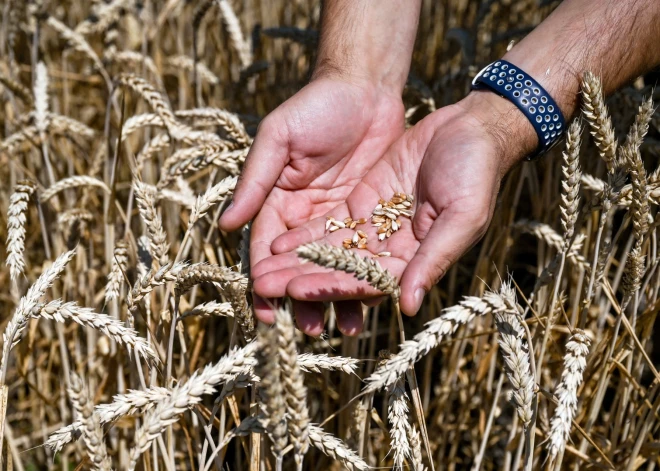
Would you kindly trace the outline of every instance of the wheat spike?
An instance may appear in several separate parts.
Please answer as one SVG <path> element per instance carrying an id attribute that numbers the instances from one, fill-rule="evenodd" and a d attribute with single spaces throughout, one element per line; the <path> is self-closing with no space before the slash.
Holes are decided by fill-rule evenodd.
<path id="1" fill-rule="evenodd" d="M 396 279 L 386 270 L 381 267 L 376 260 L 368 258 L 362 258 L 354 252 L 340 247 L 336 247 L 315 243 L 311 243 L 302 246 L 297 249 L 298 256 L 321 266 L 353 274 L 359 280 L 366 280 L 370 285 L 386 294 L 398 297 L 399 289 Z"/>
<path id="2" fill-rule="evenodd" d="M 367 463 L 352 450 L 340 439 L 330 434 L 325 432 L 319 427 L 314 425 L 310 425 L 309 430 L 309 435 L 310 443 L 327 456 L 339 462 L 350 471 L 363 471 L 370 468 Z"/>
<path id="3" fill-rule="evenodd" d="M 216 364 L 208 365 L 202 370 L 195 371 L 189 380 L 179 385 L 172 390 L 169 398 L 159 403 L 153 411 L 147 414 L 141 427 L 135 433 L 135 445 L 130 454 L 131 461 L 129 469 L 134 470 L 138 460 L 142 453 L 147 450 L 153 441 L 169 426 L 177 422 L 180 415 L 190 407 L 201 402 L 203 395 L 213 394 L 217 385 L 246 371 L 246 367 L 253 366 L 252 358 L 256 345 L 252 343 L 240 349 L 233 349 Z"/>
<path id="4" fill-rule="evenodd" d="M 43 62 L 38 62 L 36 69 L 36 75 L 34 89 L 34 93 L 35 97 L 34 101 L 35 105 L 35 125 L 40 134 L 45 134 L 47 130 L 48 124 L 49 101 L 48 94 L 49 78 L 47 68 Z"/>
<path id="5" fill-rule="evenodd" d="M 237 53 L 243 69 L 244 69 L 251 65 L 253 61 L 250 43 L 245 38 L 241 29 L 240 22 L 235 13 L 232 6 L 228 0 L 216 0 L 217 4 L 219 7 L 233 46 Z"/>
<path id="6" fill-rule="evenodd" d="M 91 469 L 101 471 L 109 471 L 112 469 L 111 464 L 104 441 L 103 431 L 100 425 L 99 419 L 97 415 L 94 411 L 93 405 L 89 400 L 87 390 L 84 386 L 82 381 L 74 372 L 70 379 L 70 386 L 68 393 L 73 406 L 80 418 L 82 435 L 88 457 L 91 463 Z"/>
<path id="7" fill-rule="evenodd" d="M 561 222 L 564 230 L 563 239 L 563 251 L 567 251 L 574 233 L 575 225 L 578 216 L 579 194 L 581 178 L 581 172 L 579 164 L 580 137 L 582 131 L 579 121 L 575 120 L 569 127 L 566 137 L 566 148 L 563 154 L 564 164 L 562 167 L 562 172 L 564 176 L 562 183 L 562 193 L 560 206 L 561 218 Z"/>
<path id="8" fill-rule="evenodd" d="M 421 437 L 414 424 L 408 428 L 408 439 L 411 449 L 411 454 L 410 463 L 412 471 L 427 471 L 423 463 L 422 451 L 421 442 Z"/>
<path id="9" fill-rule="evenodd" d="M 94 312 L 91 308 L 80 307 L 74 302 L 65 303 L 60 300 L 56 300 L 42 306 L 37 306 L 32 313 L 33 318 L 43 318 L 60 322 L 71 320 L 82 326 L 86 326 L 99 331 L 110 337 L 118 343 L 124 345 L 128 348 L 129 354 L 133 351 L 155 367 L 160 363 L 158 357 L 148 344 L 146 340 L 140 337 L 134 329 L 126 327 L 122 322 L 107 315 Z"/>
<path id="10" fill-rule="evenodd" d="M 129 310 L 134 311 L 137 309 L 137 303 L 143 299 L 157 287 L 163 285 L 168 282 L 175 281 L 178 275 L 184 268 L 188 266 L 187 262 L 178 262 L 175 264 L 169 262 L 155 271 L 151 269 L 138 280 L 129 294 L 127 300 Z"/>
<path id="11" fill-rule="evenodd" d="M 513 388 L 512 401 L 516 407 L 518 416 L 526 427 L 532 419 L 532 403 L 535 392 L 535 384 L 530 367 L 530 352 L 527 343 L 524 339 L 524 331 L 519 318 L 519 313 L 516 306 L 508 300 L 509 308 L 495 313 L 495 323 L 499 334 L 498 341 L 506 365 L 507 375 Z"/>
<path id="12" fill-rule="evenodd" d="M 411 340 L 407 341 L 400 345 L 400 351 L 375 370 L 373 374 L 366 379 L 367 385 L 365 391 L 374 391 L 394 384 L 407 370 L 432 349 L 436 347 L 446 336 L 454 334 L 460 326 L 471 322 L 474 317 L 493 313 L 502 312 L 512 307 L 500 294 L 492 292 L 486 292 L 482 298 L 469 296 L 463 298 L 457 305 L 444 309 L 439 317 L 426 324 L 426 329 L 418 334 Z"/>
<path id="13" fill-rule="evenodd" d="M 626 261 L 622 282 L 622 290 L 624 294 L 624 298 L 630 299 L 641 287 L 641 280 L 645 271 L 644 264 L 645 258 L 642 254 L 641 246 L 637 245 L 630 252 Z"/>
<path id="14" fill-rule="evenodd" d="M 175 112 L 176 117 L 182 119 L 193 119 L 197 125 L 206 124 L 222 127 L 230 139 L 235 142 L 238 147 L 249 147 L 252 141 L 239 117 L 235 114 L 224 109 L 209 107 L 197 108 L 185 110 L 180 110 Z"/>
<path id="15" fill-rule="evenodd" d="M 28 290 L 26 294 L 21 298 L 17 307 L 3 334 L 3 344 L 2 360 L 0 363 L 0 369 L 5 372 L 7 367 L 8 355 L 15 345 L 20 341 L 25 330 L 29 319 L 39 300 L 60 276 L 75 254 L 75 250 L 71 250 L 60 255 L 50 267 L 45 270 Z M 0 378 L 0 380 L 4 379 L 4 374 Z"/>
<path id="16" fill-rule="evenodd" d="M 275 328 L 261 330 L 258 339 L 258 347 L 256 351 L 257 364 L 255 371 L 261 379 L 259 391 L 259 397 L 262 402 L 262 407 L 265 408 L 266 415 L 269 419 L 267 429 L 272 445 L 272 451 L 279 461 L 282 457 L 283 451 L 287 445 L 287 424 L 284 386 L 282 380 L 282 371 L 278 348 L 278 334 Z"/>
<path id="17" fill-rule="evenodd" d="M 105 301 L 107 305 L 110 301 L 119 297 L 120 291 L 124 281 L 124 274 L 126 273 L 128 266 L 128 244 L 124 241 L 120 240 L 116 242 L 111 266 L 111 270 L 108 276 L 105 292 Z"/>
<path id="18" fill-rule="evenodd" d="M 160 216 L 157 213 L 155 207 L 155 197 L 150 188 L 138 180 L 134 180 L 134 190 L 136 200 L 140 214 L 145 223 L 150 243 L 151 253 L 154 259 L 162 266 L 166 265 L 168 261 L 168 255 L 169 245 L 167 242 L 167 235 L 164 230 Z"/>
<path id="19" fill-rule="evenodd" d="M 99 2 L 97 10 L 95 11 L 94 20 L 83 20 L 76 28 L 76 33 L 86 35 L 102 32 L 109 28 L 111 24 L 119 21 L 122 11 L 130 9 L 133 0 L 113 0 L 109 2 Z"/>
<path id="20" fill-rule="evenodd" d="M 526 219 L 522 219 L 513 223 L 512 227 L 526 233 L 533 235 L 555 249 L 560 252 L 564 250 L 566 246 L 570 244 L 570 240 L 566 240 L 551 227 L 549 225 L 535 221 L 531 221 Z M 582 244 L 583 236 L 579 240 L 577 236 L 567 253 L 567 257 L 572 263 L 581 268 L 588 269 L 589 263 L 579 252 Z"/>
<path id="21" fill-rule="evenodd" d="M 99 188 L 106 193 L 110 195 L 110 190 L 103 181 L 93 177 L 85 176 L 72 176 L 59 180 L 41 193 L 39 198 L 41 202 L 46 202 L 54 196 L 62 191 L 83 186 L 91 186 Z"/>
<path id="22" fill-rule="evenodd" d="M 175 296 L 181 296 L 198 284 L 206 282 L 219 283 L 224 287 L 225 285 L 245 278 L 244 276 L 227 267 L 216 265 L 211 265 L 204 263 L 198 263 L 183 268 L 178 274 L 175 285 Z"/>
<path id="23" fill-rule="evenodd" d="M 319 373 L 323 370 L 332 371 L 342 371 L 348 374 L 355 374 L 357 368 L 360 362 L 360 360 L 354 358 L 337 356 L 330 356 L 326 354 L 314 354 L 304 353 L 299 355 L 298 356 L 298 362 L 300 367 L 303 371 Z"/>
<path id="24" fill-rule="evenodd" d="M 214 301 L 203 303 L 196 306 L 183 314 L 180 318 L 181 319 L 192 316 L 211 317 L 234 317 L 234 311 L 230 302 L 225 302 L 221 303 Z"/>
<path id="25" fill-rule="evenodd" d="M 390 430 L 391 448 L 393 451 L 394 470 L 402 470 L 406 459 L 410 460 L 411 456 L 411 448 L 408 437 L 409 435 L 408 429 L 410 428 L 408 398 L 405 389 L 405 382 L 402 376 L 396 382 L 388 387 L 387 393 L 388 409 L 388 420 L 391 426 Z"/>
<path id="26" fill-rule="evenodd" d="M 179 150 L 174 153 L 164 162 L 161 173 L 162 175 L 158 185 L 161 188 L 168 185 L 178 177 L 191 173 L 197 172 L 212 165 L 217 166 L 224 169 L 232 175 L 238 175 L 249 150 L 247 148 L 235 150 L 233 144 L 227 141 L 218 141 Z"/>
<path id="27" fill-rule="evenodd" d="M 10 278 L 15 281 L 23 274 L 25 267 L 24 253 L 25 249 L 26 219 L 26 214 L 29 202 L 36 189 L 36 185 L 30 179 L 17 182 L 10 199 L 7 217 L 7 240 L 6 244 L 7 252 L 7 258 L 6 263 L 10 268 Z"/>
<path id="28" fill-rule="evenodd" d="M 207 190 L 203 195 L 198 196 L 195 205 L 192 210 L 189 221 L 189 227 L 191 227 L 209 211 L 211 207 L 223 200 L 232 195 L 237 182 L 237 177 L 227 177 Z"/>
<path id="29" fill-rule="evenodd" d="M 207 66 L 199 62 L 195 64 L 192 58 L 184 55 L 179 55 L 166 58 L 165 63 L 168 71 L 174 74 L 178 74 L 180 70 L 184 70 L 190 73 L 193 72 L 194 67 L 196 67 L 196 72 L 199 78 L 207 82 L 212 85 L 219 85 L 220 80 Z"/>
<path id="30" fill-rule="evenodd" d="M 583 107 L 582 111 L 591 128 L 591 133 L 599 150 L 601 158 L 605 161 L 609 174 L 613 174 L 616 167 L 616 156 L 617 144 L 611 120 L 603 99 L 601 81 L 592 72 L 586 72 L 582 78 L 581 85 L 583 101 Z"/>
<path id="31" fill-rule="evenodd" d="M 561 379 L 556 388 L 555 395 L 558 401 L 551 423 L 550 437 L 548 443 L 548 450 L 552 461 L 563 452 L 570 433 L 572 421 L 577 411 L 578 399 L 577 392 L 583 380 L 583 374 L 587 364 L 586 360 L 589 353 L 590 340 L 583 330 L 576 329 L 570 337 L 566 344 L 566 348 Z"/>
<path id="32" fill-rule="evenodd" d="M 155 113 L 159 115 L 169 132 L 173 137 L 181 134 L 182 130 L 182 125 L 178 123 L 169 105 L 161 93 L 157 91 L 154 87 L 145 80 L 132 74 L 122 74 L 117 77 L 116 81 L 119 85 L 127 87 L 133 90 L 141 96 L 151 107 Z"/>
<path id="33" fill-rule="evenodd" d="M 277 333 L 278 350 L 283 384 L 286 402 L 287 418 L 287 424 L 289 435 L 289 439 L 294 448 L 294 456 L 298 469 L 302 469 L 303 458 L 309 447 L 308 435 L 309 419 L 309 412 L 307 406 L 307 391 L 298 361 L 298 354 L 295 339 L 295 329 L 291 315 L 286 309 L 277 309 L 276 314 L 275 329 Z"/>
<path id="34" fill-rule="evenodd" d="M 33 103 L 33 99 L 30 90 L 24 86 L 19 82 L 5 75 L 0 73 L 0 82 L 4 87 L 10 91 L 17 97 L 23 101 L 26 105 L 31 106 Z"/>

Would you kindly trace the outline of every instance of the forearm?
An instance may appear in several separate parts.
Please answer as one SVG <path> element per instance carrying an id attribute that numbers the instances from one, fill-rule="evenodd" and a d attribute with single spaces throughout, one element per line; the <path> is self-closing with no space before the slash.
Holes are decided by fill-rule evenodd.
<path id="1" fill-rule="evenodd" d="M 601 78 L 604 93 L 608 94 L 640 75 L 660 65 L 660 1 L 654 0 L 566 0 L 543 22 L 503 57 L 535 78 L 553 97 L 568 120 L 576 112 L 581 78 L 584 72 L 591 71 Z M 498 101 L 488 98 L 489 102 L 495 106 L 510 110 L 507 127 L 517 129 L 520 142 L 520 154 L 531 153 L 537 144 L 536 136 L 531 125 L 520 112 L 515 113 L 513 105 L 498 97 Z M 524 155 L 517 155 L 518 160 Z"/>
<path id="2" fill-rule="evenodd" d="M 323 8 L 320 44 L 314 77 L 331 76 L 368 82 L 401 92 L 407 79 L 418 22 L 421 0 L 325 0 Z"/>

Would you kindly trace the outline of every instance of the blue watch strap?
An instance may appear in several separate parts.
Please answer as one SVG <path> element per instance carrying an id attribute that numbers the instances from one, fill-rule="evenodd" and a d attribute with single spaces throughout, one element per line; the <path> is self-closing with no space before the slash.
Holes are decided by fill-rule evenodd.
<path id="1" fill-rule="evenodd" d="M 476 75 L 472 82 L 472 89 L 481 89 L 488 88 L 514 103 L 524 114 L 532 124 L 538 136 L 539 144 L 534 154 L 527 158 L 531 159 L 537 157 L 546 152 L 559 141 L 565 129 L 565 121 L 561 111 L 549 93 L 538 84 L 533 78 L 516 66 L 504 60 L 497 60 L 484 68 Z"/>

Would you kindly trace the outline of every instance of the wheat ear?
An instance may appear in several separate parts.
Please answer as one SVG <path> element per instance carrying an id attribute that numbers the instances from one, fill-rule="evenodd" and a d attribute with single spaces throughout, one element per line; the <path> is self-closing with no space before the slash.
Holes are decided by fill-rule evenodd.
<path id="1" fill-rule="evenodd" d="M 60 180 L 56 182 L 40 194 L 39 198 L 41 202 L 45 202 L 49 200 L 54 196 L 60 192 L 69 189 L 84 186 L 91 186 L 99 188 L 107 194 L 110 194 L 110 190 L 102 180 L 93 177 L 85 176 L 72 176 Z"/>
<path id="2" fill-rule="evenodd" d="M 146 340 L 140 337 L 135 330 L 124 326 L 123 322 L 105 314 L 96 313 L 93 309 L 79 306 L 74 302 L 65 303 L 60 300 L 56 300 L 42 306 L 37 306 L 32 313 L 33 318 L 43 318 L 60 322 L 71 320 L 82 326 L 86 326 L 99 331 L 128 348 L 129 354 L 133 351 L 155 367 L 159 364 L 159 359 Z"/>
<path id="3" fill-rule="evenodd" d="M 116 242 L 113 254 L 113 259 L 111 265 L 111 270 L 109 274 L 105 290 L 105 301 L 107 305 L 112 300 L 118 298 L 120 293 L 121 288 L 124 282 L 124 273 L 126 273 L 128 265 L 128 246 L 126 242 L 122 240 Z"/>
<path id="4" fill-rule="evenodd" d="M 103 433 L 98 416 L 94 411 L 93 404 L 89 401 L 87 389 L 85 388 L 81 379 L 74 373 L 70 378 L 68 394 L 74 408 L 80 417 L 82 437 L 85 444 L 85 448 L 93 470 L 104 471 L 109 471 L 112 469 L 111 464 L 104 441 Z"/>
<path id="5" fill-rule="evenodd" d="M 398 297 L 399 289 L 397 281 L 387 270 L 382 268 L 374 259 L 360 257 L 359 255 L 352 251 L 339 247 L 314 243 L 310 243 L 297 248 L 297 256 L 321 266 L 353 274 L 359 280 L 366 280 L 371 286 L 384 293 L 389 294 L 396 298 Z"/>
<path id="6" fill-rule="evenodd" d="M 564 450 L 567 441 L 570 435 L 570 431 L 573 419 L 577 410 L 578 400 L 577 392 L 583 380 L 583 376 L 586 366 L 586 360 L 589 353 L 590 341 L 585 332 L 577 328 L 570 337 L 566 344 L 566 348 L 561 379 L 556 388 L 555 393 L 558 403 L 555 409 L 551 424 L 550 438 L 547 445 L 551 460 L 555 460 Z"/>
<path id="7" fill-rule="evenodd" d="M 71 260 L 75 254 L 75 250 L 61 254 L 50 267 L 43 272 L 32 286 L 28 290 L 26 294 L 21 298 L 12 318 L 7 325 L 3 337 L 3 348 L 0 378 L 0 385 L 4 384 L 7 369 L 8 355 L 13 348 L 21 339 L 33 310 L 38 304 L 39 299 L 45 295 L 47 289 L 51 287 L 55 280 L 59 278 L 66 266 Z"/>
<path id="8" fill-rule="evenodd" d="M 562 183 L 563 188 L 560 205 L 561 221 L 564 230 L 563 239 L 564 245 L 562 251 L 568 251 L 570 246 L 573 235 L 578 214 L 580 184 L 581 182 L 581 172 L 579 162 L 580 138 L 582 130 L 578 120 L 574 120 L 569 127 L 566 137 L 566 147 L 563 155 L 564 163 L 562 167 L 562 172 L 564 176 Z"/>
<path id="9" fill-rule="evenodd" d="M 390 431 L 391 447 L 393 451 L 394 470 L 402 470 L 406 459 L 410 460 L 411 454 L 411 448 L 408 437 L 409 435 L 408 429 L 410 428 L 408 398 L 405 389 L 405 380 L 401 376 L 395 383 L 388 387 L 387 395 L 388 407 L 388 420 L 391 426 Z"/>
<path id="10" fill-rule="evenodd" d="M 49 78 L 47 68 L 43 62 L 39 62 L 36 67 L 34 87 L 34 93 L 35 97 L 34 101 L 35 105 L 35 125 L 40 134 L 44 135 L 47 131 L 48 123 L 49 101 L 48 94 Z"/>
<path id="11" fill-rule="evenodd" d="M 255 371 L 261 379 L 259 391 L 259 398 L 268 418 L 267 431 L 272 443 L 271 449 L 278 462 L 277 468 L 281 469 L 282 458 L 283 452 L 287 445 L 287 427 L 285 395 L 278 348 L 278 332 L 273 328 L 266 328 L 258 334 L 258 347 L 256 351 L 257 364 Z"/>
<path id="12" fill-rule="evenodd" d="M 278 350 L 283 384 L 286 401 L 287 423 L 290 441 L 294 449 L 294 456 L 298 469 L 302 469 L 303 459 L 309 447 L 308 431 L 309 425 L 309 413 L 307 405 L 307 390 L 304 384 L 304 378 L 298 363 L 298 354 L 295 339 L 295 327 L 290 313 L 284 309 L 277 309 L 275 315 L 275 328 L 277 332 Z"/>
<path id="13" fill-rule="evenodd" d="M 581 84 L 581 88 L 583 100 L 583 113 L 590 126 L 592 135 L 601 157 L 605 162 L 609 173 L 613 174 L 616 167 L 616 156 L 617 144 L 611 120 L 603 99 L 601 81 L 592 72 L 586 72 L 582 78 Z"/>
<path id="14" fill-rule="evenodd" d="M 200 304 L 191 309 L 180 316 L 180 320 L 190 316 L 211 317 L 234 317 L 234 311 L 230 302 L 225 302 L 222 303 L 214 301 Z"/>
<path id="15" fill-rule="evenodd" d="M 172 154 L 163 164 L 161 172 L 161 179 L 158 183 L 158 187 L 162 188 L 168 185 L 178 177 L 191 173 L 200 171 L 212 165 L 222 168 L 233 175 L 238 175 L 246 159 L 249 148 L 245 148 L 236 150 L 231 143 L 223 141 L 213 142 L 189 148 L 181 149 Z"/>
<path id="16" fill-rule="evenodd" d="M 319 427 L 314 425 L 310 425 L 309 430 L 309 435 L 310 443 L 327 456 L 339 462 L 350 471 L 364 471 L 370 468 L 367 463 L 363 460 L 340 439 L 330 434 L 325 432 Z"/>
<path id="17" fill-rule="evenodd" d="M 178 123 L 168 103 L 161 93 L 156 90 L 149 82 L 141 78 L 131 74 L 122 74 L 117 77 L 116 81 L 119 85 L 127 87 L 133 90 L 141 96 L 151 107 L 155 113 L 159 115 L 169 132 L 172 136 L 181 134 L 181 124 Z"/>
<path id="18" fill-rule="evenodd" d="M 10 268 L 10 276 L 11 280 L 16 281 L 24 272 L 25 266 L 24 253 L 25 249 L 26 219 L 26 214 L 29 202 L 36 189 L 36 185 L 31 180 L 22 180 L 17 183 L 10 198 L 7 219 L 7 258 L 6 263 Z"/>
<path id="19" fill-rule="evenodd" d="M 323 370 L 332 371 L 342 371 L 347 374 L 355 374 L 357 368 L 360 362 L 358 359 L 349 357 L 335 356 L 332 357 L 326 354 L 314 354 L 304 353 L 299 355 L 298 356 L 298 362 L 300 367 L 303 371 L 319 373 Z"/>
<path id="20" fill-rule="evenodd" d="M 408 439 L 411 449 L 411 456 L 410 463 L 412 471 L 426 471 L 423 461 L 421 442 L 421 437 L 414 424 L 412 424 L 408 430 Z"/>
<path id="21" fill-rule="evenodd" d="M 237 177 L 227 177 L 207 190 L 203 195 L 198 196 L 195 204 L 192 210 L 189 221 L 189 227 L 191 227 L 200 219 L 205 216 L 210 209 L 216 204 L 232 195 L 237 182 Z"/>
<path id="22" fill-rule="evenodd" d="M 201 402 L 202 396 L 214 393 L 217 386 L 228 379 L 234 378 L 237 374 L 244 373 L 248 367 L 253 365 L 252 357 L 256 346 L 253 342 L 240 349 L 235 349 L 231 351 L 217 363 L 213 365 L 207 365 L 203 370 L 194 372 L 189 380 L 172 389 L 170 396 L 167 400 L 160 402 L 153 411 L 147 414 L 141 427 L 136 431 L 134 448 L 130 452 L 130 462 L 129 469 L 134 470 L 138 460 L 142 453 L 148 449 L 153 441 L 169 426 L 177 422 L 180 415 L 192 406 Z"/>
<path id="23" fill-rule="evenodd" d="M 176 74 L 181 70 L 183 70 L 189 73 L 195 71 L 198 77 L 212 85 L 217 85 L 220 81 L 218 77 L 205 65 L 199 62 L 195 63 L 193 59 L 184 55 L 179 55 L 166 58 L 165 63 L 168 70 Z"/>
<path id="24" fill-rule="evenodd" d="M 228 0 L 216 0 L 217 4 L 218 5 L 231 40 L 232 44 L 238 55 L 241 63 L 241 67 L 244 69 L 251 65 L 253 61 L 251 47 L 250 43 L 245 38 L 242 31 L 239 20 L 234 11 L 233 8 Z"/>
<path id="25" fill-rule="evenodd" d="M 175 295 L 178 297 L 183 295 L 196 285 L 204 282 L 219 283 L 224 287 L 228 284 L 245 278 L 244 276 L 227 267 L 216 265 L 212 265 L 204 263 L 198 263 L 186 267 L 179 271 L 175 285 Z"/>
<path id="26" fill-rule="evenodd" d="M 166 265 L 168 261 L 168 255 L 169 245 L 167 242 L 167 235 L 163 228 L 162 221 L 155 208 L 155 197 L 150 188 L 140 181 L 135 180 L 133 185 L 137 204 L 141 216 L 145 223 L 150 244 L 151 253 L 154 259 L 162 266 Z"/>
<path id="27" fill-rule="evenodd" d="M 432 349 L 436 347 L 446 336 L 454 334 L 460 326 L 471 322 L 474 317 L 493 313 L 502 312 L 512 307 L 500 294 L 488 291 L 482 298 L 469 296 L 463 298 L 457 305 L 444 309 L 439 317 L 427 323 L 425 330 L 419 333 L 411 340 L 407 341 L 400 345 L 400 351 L 389 359 L 381 366 L 377 368 L 371 376 L 366 379 L 367 385 L 365 391 L 374 391 L 394 384 L 407 370 Z"/>
<path id="28" fill-rule="evenodd" d="M 532 404 L 535 392 L 535 382 L 530 370 L 530 353 L 527 342 L 523 340 L 525 334 L 519 319 L 519 314 L 514 308 L 495 313 L 495 323 L 499 334 L 498 341 L 506 365 L 507 375 L 513 388 L 512 401 L 516 407 L 518 416 L 526 427 L 531 421 L 533 413 Z"/>
<path id="29" fill-rule="evenodd" d="M 134 311 L 137 309 L 137 303 L 143 299 L 157 287 L 163 285 L 167 282 L 176 281 L 178 275 L 184 268 L 188 266 L 187 262 L 178 262 L 175 264 L 168 262 L 155 271 L 151 269 L 136 282 L 133 288 L 129 293 L 127 299 L 129 310 Z"/>

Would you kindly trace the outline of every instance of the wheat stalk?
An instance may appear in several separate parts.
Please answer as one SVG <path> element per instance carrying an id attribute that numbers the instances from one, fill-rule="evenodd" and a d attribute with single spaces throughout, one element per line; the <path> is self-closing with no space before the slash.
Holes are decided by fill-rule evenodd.
<path id="1" fill-rule="evenodd" d="M 10 199 L 7 217 L 7 240 L 6 244 L 7 254 L 6 264 L 10 267 L 10 277 L 14 282 L 24 273 L 25 267 L 24 253 L 25 249 L 26 219 L 26 214 L 29 202 L 36 189 L 36 185 L 31 180 L 20 180 L 16 185 Z"/>
<path id="2" fill-rule="evenodd" d="M 359 280 L 365 280 L 372 286 L 383 293 L 398 297 L 399 289 L 396 279 L 386 270 L 381 267 L 375 259 L 363 258 L 353 252 L 343 248 L 315 243 L 311 243 L 299 247 L 296 251 L 299 257 L 321 266 L 353 274 Z"/>
<path id="3" fill-rule="evenodd" d="M 500 294 L 492 292 L 486 292 L 482 298 L 469 296 L 463 298 L 457 305 L 444 309 L 439 317 L 427 323 L 425 330 L 419 333 L 411 340 L 407 341 L 400 345 L 400 351 L 376 369 L 372 375 L 366 379 L 367 384 L 365 391 L 372 392 L 392 385 L 412 366 L 431 350 L 437 346 L 446 336 L 454 334 L 460 326 L 471 322 L 474 317 L 493 313 L 502 312 L 511 307 L 509 303 Z"/>
<path id="4" fill-rule="evenodd" d="M 564 450 L 567 441 L 570 435 L 570 431 L 573 419 L 577 410 L 578 400 L 577 392 L 583 380 L 583 374 L 586 367 L 586 359 L 589 353 L 590 341 L 584 330 L 576 329 L 570 337 L 566 344 L 566 348 L 561 379 L 555 390 L 555 395 L 558 401 L 551 423 L 550 437 L 547 445 L 551 460 L 554 461 Z"/>
<path id="5" fill-rule="evenodd" d="M 278 352 L 280 361 L 282 380 L 286 403 L 287 419 L 287 424 L 289 435 L 289 439 L 293 446 L 295 459 L 298 469 L 302 470 L 303 458 L 309 447 L 308 435 L 309 421 L 309 412 L 307 406 L 307 391 L 298 361 L 298 354 L 295 339 L 295 329 L 291 315 L 286 309 L 277 309 L 275 313 L 275 329 L 277 333 Z"/>

